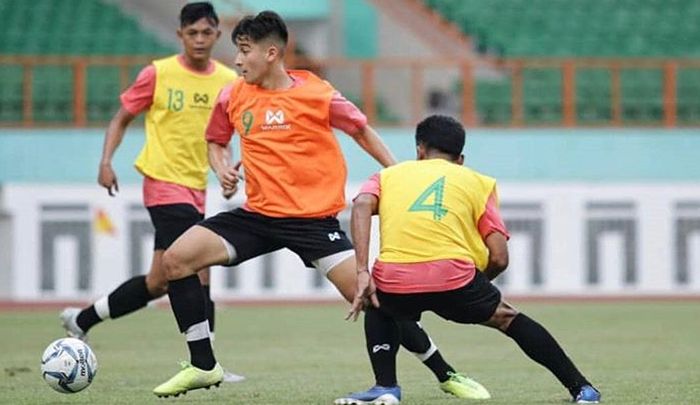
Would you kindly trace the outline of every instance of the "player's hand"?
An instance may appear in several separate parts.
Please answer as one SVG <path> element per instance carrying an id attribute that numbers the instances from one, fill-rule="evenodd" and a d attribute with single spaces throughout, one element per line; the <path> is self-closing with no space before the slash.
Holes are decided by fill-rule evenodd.
<path id="1" fill-rule="evenodd" d="M 107 189 L 109 196 L 115 196 L 116 193 L 119 192 L 119 188 L 116 175 L 113 170 L 111 164 L 107 163 L 101 163 L 99 169 L 98 180 L 98 184 L 103 187 Z"/>
<path id="2" fill-rule="evenodd" d="M 229 199 L 236 193 L 238 189 L 238 185 L 239 181 L 243 179 L 242 175 L 239 170 L 241 165 L 241 160 L 232 166 L 226 166 L 225 169 L 217 173 L 218 178 L 222 189 L 222 194 L 224 198 Z"/>
<path id="3" fill-rule="evenodd" d="M 357 273 L 357 291 L 350 310 L 345 320 L 349 320 L 356 321 L 362 310 L 371 305 L 379 309 L 380 305 L 376 293 L 376 287 L 369 271 L 364 270 Z"/>

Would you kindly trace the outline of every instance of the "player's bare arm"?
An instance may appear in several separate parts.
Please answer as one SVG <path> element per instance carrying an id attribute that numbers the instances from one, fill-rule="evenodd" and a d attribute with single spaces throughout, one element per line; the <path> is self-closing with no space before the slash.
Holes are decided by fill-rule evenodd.
<path id="1" fill-rule="evenodd" d="M 121 107 L 114 116 L 110 122 L 105 136 L 102 155 L 99 166 L 98 179 L 98 184 L 107 189 L 110 196 L 114 196 L 119 190 L 117 177 L 112 167 L 112 159 L 115 152 L 123 139 L 126 129 L 135 116 L 128 112 L 125 108 Z"/>
<path id="2" fill-rule="evenodd" d="M 397 163 L 396 159 L 374 129 L 370 126 L 366 125 L 355 133 L 354 134 L 350 134 L 359 145 L 378 162 L 384 167 L 388 167 Z"/>
<path id="3" fill-rule="evenodd" d="M 488 264 L 484 272 L 489 280 L 493 280 L 507 268 L 509 260 L 507 245 L 507 240 L 505 236 L 499 232 L 493 232 L 487 236 L 484 242 L 489 250 L 489 257 Z"/>
<path id="4" fill-rule="evenodd" d="M 213 142 L 208 142 L 208 157 L 210 166 L 216 175 L 222 188 L 222 193 L 225 198 L 229 198 L 237 192 L 238 184 L 241 177 L 239 170 L 241 163 L 240 161 L 234 165 L 231 161 L 230 145 L 223 145 Z"/>
<path id="5" fill-rule="evenodd" d="M 376 289 L 372 280 L 369 270 L 369 249 L 371 226 L 371 217 L 378 212 L 378 199 L 375 195 L 367 193 L 362 193 L 354 200 L 351 217 L 351 228 L 353 243 L 355 247 L 357 272 L 357 285 L 356 294 L 349 312 L 346 318 L 355 321 L 364 307 L 368 300 L 375 307 L 379 307 L 379 303 L 375 293 Z"/>

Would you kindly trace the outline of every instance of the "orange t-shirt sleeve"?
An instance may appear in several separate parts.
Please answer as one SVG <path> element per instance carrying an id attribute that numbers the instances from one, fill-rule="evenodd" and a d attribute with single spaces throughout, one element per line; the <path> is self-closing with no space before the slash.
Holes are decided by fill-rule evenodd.
<path id="1" fill-rule="evenodd" d="M 219 94 L 209 120 L 206 130 L 206 140 L 209 142 L 216 143 L 222 145 L 227 145 L 230 141 L 235 129 L 228 116 L 227 109 L 233 84 L 229 84 L 222 89 Z"/>
<path id="2" fill-rule="evenodd" d="M 479 220 L 478 225 L 478 230 L 483 240 L 490 234 L 494 232 L 498 232 L 504 235 L 508 239 L 510 235 L 507 230 L 498 208 L 498 199 L 496 189 L 494 188 L 487 201 L 486 208 Z"/>
<path id="3" fill-rule="evenodd" d="M 154 65 L 150 64 L 142 69 L 139 73 L 134 83 L 125 91 L 121 94 L 120 99 L 122 107 L 132 115 L 136 115 L 148 109 L 152 105 L 156 81 L 156 70 Z"/>

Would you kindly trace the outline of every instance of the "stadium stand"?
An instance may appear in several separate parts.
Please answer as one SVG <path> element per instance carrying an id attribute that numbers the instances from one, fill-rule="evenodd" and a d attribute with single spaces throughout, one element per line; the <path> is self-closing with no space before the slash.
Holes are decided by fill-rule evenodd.
<path id="1" fill-rule="evenodd" d="M 173 52 L 175 48 L 160 42 L 149 32 L 141 28 L 138 22 L 122 13 L 117 6 L 97 0 L 31 0 L 2 0 L 0 4 L 0 34 L 4 40 L 0 42 L 0 54 L 13 55 L 76 56 L 135 55 L 163 55 Z M 67 123 L 73 121 L 73 74 L 70 66 L 59 65 L 37 67 L 32 72 L 33 119 L 37 122 Z M 90 66 L 87 72 L 87 122 L 105 122 L 115 112 L 119 104 L 117 95 L 121 89 L 118 69 L 112 67 Z M 20 122 L 22 118 L 22 70 L 19 65 L 0 65 L 0 121 Z M 132 69 L 130 76 L 134 75 L 139 69 Z"/>
<path id="2" fill-rule="evenodd" d="M 693 0 L 597 0 L 575 1 L 545 0 L 424 0 L 425 4 L 473 38 L 479 51 L 509 58 L 519 57 L 598 58 L 614 57 L 671 58 L 700 56 L 700 2 Z M 662 115 L 662 72 L 657 69 L 622 69 L 621 74 L 622 119 L 625 123 L 638 124 L 660 120 Z M 543 69 L 526 69 L 523 92 L 525 123 L 553 123 L 561 121 L 561 75 L 555 71 Z M 578 69 L 576 77 L 577 122 L 587 124 L 609 121 L 611 113 L 610 71 L 599 69 Z M 511 118 L 510 106 L 511 88 L 510 77 L 499 80 L 477 82 L 477 106 L 482 123 L 507 123 Z M 677 84 L 678 92 L 678 122 L 697 122 L 700 111 L 700 72 L 691 69 L 679 72 Z"/>

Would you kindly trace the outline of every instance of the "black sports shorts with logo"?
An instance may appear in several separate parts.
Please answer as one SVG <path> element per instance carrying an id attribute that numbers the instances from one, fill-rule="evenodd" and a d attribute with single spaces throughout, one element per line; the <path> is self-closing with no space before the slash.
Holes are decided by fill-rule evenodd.
<path id="1" fill-rule="evenodd" d="M 165 250 L 181 235 L 192 226 L 198 223 L 204 219 L 204 215 L 199 212 L 194 206 L 184 203 L 179 204 L 170 204 L 147 207 L 152 223 L 155 229 L 155 250 Z"/>
<path id="2" fill-rule="evenodd" d="M 396 319 L 405 320 L 419 321 L 423 312 L 430 311 L 445 319 L 459 323 L 470 324 L 482 323 L 491 318 L 501 300 L 501 292 L 477 269 L 474 279 L 463 287 L 448 291 L 440 292 L 399 294 L 383 292 L 377 289 L 377 295 L 382 309 Z"/>
<path id="3" fill-rule="evenodd" d="M 322 218 L 278 218 L 247 211 L 241 208 L 237 208 L 230 211 L 222 212 L 199 223 L 222 237 L 234 247 L 236 256 L 234 261 L 228 265 L 236 265 L 255 257 L 284 248 L 288 248 L 299 256 L 307 267 L 314 267 L 311 263 L 315 260 L 354 248 L 336 218 L 331 216 Z"/>

